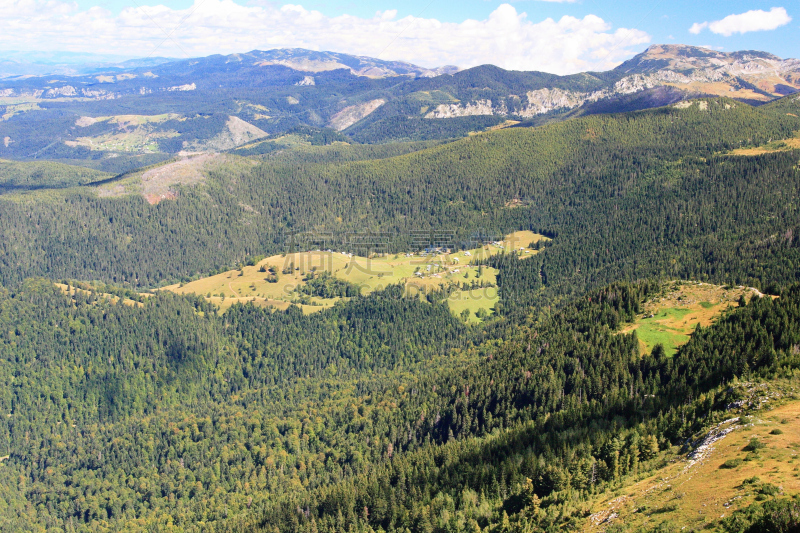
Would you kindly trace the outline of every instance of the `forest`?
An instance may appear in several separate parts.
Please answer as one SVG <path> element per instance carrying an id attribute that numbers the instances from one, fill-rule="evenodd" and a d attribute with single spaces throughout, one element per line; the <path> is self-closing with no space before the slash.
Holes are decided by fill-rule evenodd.
<path id="1" fill-rule="evenodd" d="M 500 129 L 453 141 L 411 139 L 386 145 L 346 145 L 334 131 L 297 128 L 292 135 L 318 139 L 298 148 L 270 140 L 232 151 L 199 182 L 177 186 L 174 198 L 151 204 L 138 193 L 108 194 L 142 180 L 142 171 L 111 174 L 43 162 L 15 168 L 19 181 L 0 181 L 0 379 L 0 530 L 42 532 L 168 531 L 173 532 L 564 532 L 584 529 L 602 495 L 616 495 L 688 456 L 710 429 L 727 421 L 762 416 L 753 392 L 758 385 L 794 390 L 800 378 L 800 151 L 786 147 L 740 156 L 736 150 L 772 145 L 800 131 L 800 98 L 788 97 L 757 108 L 725 98 L 702 98 L 687 106 L 583 117 L 543 126 Z M 222 311 L 201 295 L 177 295 L 157 288 L 258 262 L 258 258 L 289 251 L 285 236 L 311 230 L 325 235 L 335 252 L 352 252 L 360 235 L 388 235 L 392 254 L 419 249 L 419 235 L 445 234 L 456 251 L 523 229 L 546 236 L 532 256 L 507 253 L 487 257 L 480 265 L 496 268 L 499 300 L 491 316 L 471 323 L 452 313 L 443 292 L 414 298 L 399 284 L 363 295 L 357 286 L 325 272 L 307 272 L 298 296 L 337 298 L 336 304 L 312 314 L 237 303 Z M 750 291 L 693 332 L 672 356 L 660 344 L 643 352 L 633 324 L 678 286 L 677 280 Z M 758 497 L 746 500 L 707 529 L 734 533 L 800 526 L 797 494 L 763 483 Z M 681 531 L 662 508 L 648 530 Z M 25 188 L 34 177 L 48 181 L 44 189 Z M 764 460 L 755 447 L 748 454 L 749 466 Z M 288 274 L 264 268 L 265 279 Z"/>

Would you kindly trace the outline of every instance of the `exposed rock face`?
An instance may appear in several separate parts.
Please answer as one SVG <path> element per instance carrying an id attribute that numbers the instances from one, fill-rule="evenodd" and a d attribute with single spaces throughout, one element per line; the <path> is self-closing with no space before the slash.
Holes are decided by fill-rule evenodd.
<path id="1" fill-rule="evenodd" d="M 67 85 L 62 87 L 49 89 L 44 93 L 48 97 L 60 97 L 75 96 L 78 94 L 76 89 L 72 86 Z"/>
<path id="2" fill-rule="evenodd" d="M 765 101 L 771 97 L 779 97 L 800 90 L 800 59 L 783 59 L 764 52 L 748 51 L 726 53 L 700 48 L 682 45 L 654 45 L 641 54 L 622 64 L 614 70 L 628 74 L 634 72 L 644 74 L 659 72 L 671 72 L 675 77 L 675 83 L 722 83 L 730 86 L 736 90 L 743 82 L 754 86 L 765 94 L 760 95 Z M 671 80 L 663 79 L 666 83 Z"/>
<path id="3" fill-rule="evenodd" d="M 507 115 L 508 111 L 504 102 L 495 106 L 490 98 L 465 104 L 439 104 L 436 108 L 425 115 L 425 118 L 435 119 L 442 118 L 449 118 L 469 116 L 490 115 Z"/>
<path id="4" fill-rule="evenodd" d="M 387 102 L 383 99 L 376 99 L 371 101 L 347 107 L 332 116 L 328 124 L 329 127 L 341 131 L 361 120 Z"/>
<path id="5" fill-rule="evenodd" d="M 545 88 L 528 91 L 523 99 L 509 94 L 507 99 L 515 104 L 507 104 L 505 97 L 493 101 L 486 99 L 454 104 L 442 104 L 426 114 L 425 118 L 433 119 L 480 115 L 492 115 L 530 118 L 557 110 L 577 108 L 586 104 L 628 95 L 633 95 L 659 88 L 678 89 L 664 95 L 663 105 L 671 103 L 684 92 L 687 99 L 701 94 L 723 96 L 751 101 L 766 101 L 800 91 L 800 59 L 783 59 L 761 52 L 743 52 L 725 53 L 694 47 L 679 45 L 655 45 L 614 70 L 623 76 L 608 87 L 589 92 L 574 91 L 557 88 Z"/>
<path id="6" fill-rule="evenodd" d="M 584 93 L 559 89 L 545 89 L 530 91 L 526 94 L 528 105 L 516 114 L 521 117 L 528 118 L 548 112 L 557 109 L 578 107 L 588 101 L 595 101 L 606 96 L 606 91 L 599 91 L 592 93 Z"/>
<path id="7" fill-rule="evenodd" d="M 300 86 L 311 86 L 316 85 L 315 78 L 312 76 L 305 76 L 304 79 L 296 83 L 295 85 Z"/>
<path id="8" fill-rule="evenodd" d="M 196 90 L 196 86 L 195 82 L 190 84 L 185 84 L 183 85 L 170 87 L 165 90 L 171 92 L 176 91 L 191 91 Z"/>

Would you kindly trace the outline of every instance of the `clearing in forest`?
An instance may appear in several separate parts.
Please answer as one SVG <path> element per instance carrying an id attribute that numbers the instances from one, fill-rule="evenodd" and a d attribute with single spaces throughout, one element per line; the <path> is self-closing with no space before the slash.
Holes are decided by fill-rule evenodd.
<path id="1" fill-rule="evenodd" d="M 763 146 L 751 148 L 742 148 L 730 151 L 728 155 L 749 156 L 755 156 L 770 153 L 800 149 L 800 131 L 797 131 L 793 137 L 786 139 L 773 141 Z"/>
<path id="2" fill-rule="evenodd" d="M 708 327 L 728 308 L 738 306 L 739 296 L 744 295 L 747 300 L 757 293 L 754 289 L 742 287 L 725 287 L 705 283 L 685 282 L 670 282 L 665 285 L 661 293 L 644 303 L 644 311 L 633 323 L 623 327 L 619 333 L 637 332 L 641 353 L 649 353 L 658 344 L 662 344 L 667 355 L 672 356 L 680 346 L 688 342 L 690 336 L 697 326 Z"/>
<path id="3" fill-rule="evenodd" d="M 224 309 L 236 303 L 252 303 L 283 309 L 292 304 L 299 305 L 307 314 L 331 306 L 343 297 L 323 297 L 303 290 L 309 280 L 323 275 L 349 284 L 362 295 L 397 284 L 405 285 L 407 295 L 425 297 L 430 291 L 447 289 L 449 293 L 447 301 L 452 312 L 473 322 L 482 317 L 491 315 L 498 298 L 496 286 L 496 270 L 476 264 L 490 255 L 515 252 L 524 258 L 539 252 L 531 246 L 547 238 L 529 231 L 511 233 L 503 239 L 478 248 L 450 253 L 444 251 L 385 254 L 368 257 L 359 256 L 345 251 L 310 251 L 277 255 L 263 259 L 254 264 L 183 284 L 167 286 L 163 289 L 182 294 L 193 293 L 204 297 Z"/>

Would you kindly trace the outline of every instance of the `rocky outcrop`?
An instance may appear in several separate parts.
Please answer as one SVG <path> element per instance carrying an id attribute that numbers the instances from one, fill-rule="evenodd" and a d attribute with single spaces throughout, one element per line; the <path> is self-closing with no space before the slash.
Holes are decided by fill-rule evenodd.
<path id="1" fill-rule="evenodd" d="M 56 88 L 47 89 L 44 96 L 53 98 L 56 97 L 65 97 L 76 96 L 78 93 L 75 87 L 67 85 L 62 87 Z"/>
<path id="2" fill-rule="evenodd" d="M 331 117 L 328 126 L 340 132 L 366 117 L 387 102 L 383 99 L 376 99 L 368 102 L 347 107 L 343 109 Z"/>
<path id="3" fill-rule="evenodd" d="M 592 103 L 642 95 L 650 104 L 665 105 L 680 99 L 708 95 L 726 96 L 747 101 L 765 101 L 800 91 L 800 59 L 783 59 L 761 52 L 742 52 L 726 53 L 680 45 L 655 45 L 614 70 L 621 75 L 616 81 L 595 91 L 585 92 L 556 88 L 543 88 L 529 91 L 521 98 L 511 94 L 494 100 L 484 99 L 467 102 L 440 105 L 425 114 L 425 118 L 436 119 L 480 115 L 491 115 L 530 118 L 558 110 L 571 110 Z"/>
<path id="4" fill-rule="evenodd" d="M 487 115 L 508 115 L 508 110 L 504 102 L 494 107 L 492 100 L 488 99 L 462 104 L 439 104 L 436 108 L 425 115 L 425 118 L 434 119 Z"/>
<path id="5" fill-rule="evenodd" d="M 194 83 L 190 83 L 192 84 L 187 84 L 176 86 L 166 88 L 165 90 L 169 92 L 180 91 L 191 91 L 196 90 L 196 84 Z"/>

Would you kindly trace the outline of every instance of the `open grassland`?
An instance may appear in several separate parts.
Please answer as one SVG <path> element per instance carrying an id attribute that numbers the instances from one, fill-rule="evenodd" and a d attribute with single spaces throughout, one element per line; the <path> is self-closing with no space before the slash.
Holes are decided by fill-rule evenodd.
<path id="1" fill-rule="evenodd" d="M 636 321 L 622 328 L 621 333 L 637 332 L 641 353 L 648 353 L 658 344 L 662 344 L 668 356 L 673 355 L 681 345 L 685 344 L 697 326 L 708 327 L 724 312 L 731 307 L 736 307 L 739 297 L 744 294 L 747 300 L 756 293 L 753 289 L 741 287 L 725 287 L 703 283 L 684 283 L 667 283 L 661 294 L 645 303 L 643 313 L 637 317 Z"/>
<path id="2" fill-rule="evenodd" d="M 124 305 L 140 307 L 144 305 L 140 302 L 129 298 L 122 298 L 116 295 L 95 291 L 94 294 L 102 298 L 105 298 L 115 303 L 121 300 Z M 78 294 L 90 295 L 91 291 L 87 289 L 60 283 L 53 284 L 65 294 L 73 297 Z M 146 297 L 151 295 L 148 293 L 139 293 Z"/>
<path id="3" fill-rule="evenodd" d="M 677 83 L 668 83 L 666 85 L 675 87 L 682 90 L 731 98 L 769 102 L 772 98 L 757 92 L 751 89 L 736 88 L 727 83 L 719 82 L 695 81 L 687 84 Z"/>
<path id="4" fill-rule="evenodd" d="M 73 141 L 65 141 L 66 145 L 72 147 L 82 147 L 98 151 L 145 153 L 155 153 L 159 151 L 157 139 L 173 137 L 179 134 L 174 131 L 154 131 L 153 126 L 166 121 L 183 119 L 180 115 L 170 113 L 157 115 L 119 115 L 99 117 L 80 117 L 74 124 L 82 129 L 97 124 L 105 124 L 109 126 L 105 132 L 92 136 L 79 137 Z"/>
<path id="5" fill-rule="evenodd" d="M 250 164 L 246 159 L 226 154 L 221 154 L 199 153 L 201 154 L 184 154 L 173 160 L 129 174 L 118 180 L 102 184 L 95 189 L 98 196 L 103 197 L 117 197 L 129 195 L 141 195 L 152 205 L 165 200 L 174 200 L 178 195 L 178 187 L 183 186 L 195 186 L 204 182 L 209 170 L 224 164 Z"/>
<path id="6" fill-rule="evenodd" d="M 793 150 L 800 149 L 800 131 L 797 131 L 793 137 L 781 140 L 773 141 L 765 145 L 753 148 L 743 148 L 731 151 L 729 155 L 746 156 L 755 156 L 770 153 Z"/>
<path id="7" fill-rule="evenodd" d="M 43 109 L 39 107 L 38 103 L 34 102 L 27 102 L 25 103 L 13 104 L 5 106 L 5 112 L 0 116 L 0 120 L 8 120 L 16 115 L 27 112 L 37 110 Z"/>
<path id="8" fill-rule="evenodd" d="M 476 132 L 469 132 L 469 135 L 472 136 L 477 135 L 481 133 L 490 132 L 511 127 L 521 123 L 521 121 L 517 120 L 507 120 L 499 124 L 493 126 L 489 126 L 489 127 L 482 131 Z"/>
<path id="9" fill-rule="evenodd" d="M 732 411 L 730 418 L 693 437 L 695 445 L 704 444 L 689 454 L 682 453 L 677 446 L 663 453 L 663 467 L 616 491 L 610 491 L 597 498 L 582 529 L 586 532 L 612 531 L 718 531 L 719 522 L 737 510 L 778 495 L 797 493 L 800 489 L 800 405 L 796 393 L 797 380 L 751 386 L 739 385 L 752 396 L 744 400 L 757 404 L 763 402 L 765 408 L 742 418 Z M 750 442 L 754 440 L 758 443 L 755 447 Z"/>
<path id="10" fill-rule="evenodd" d="M 368 257 L 358 256 L 347 252 L 313 251 L 282 254 L 263 259 L 254 265 L 246 266 L 184 284 L 173 285 L 163 288 L 181 294 L 198 294 L 225 309 L 236 303 L 251 303 L 283 309 L 292 304 L 300 305 L 305 312 L 310 313 L 332 305 L 341 298 L 308 297 L 296 289 L 307 285 L 307 274 L 327 272 L 335 278 L 357 286 L 362 295 L 397 284 L 405 285 L 407 295 L 424 297 L 431 291 L 449 289 L 448 303 L 452 312 L 460 316 L 466 311 L 470 313 L 464 317 L 469 321 L 476 321 L 481 308 L 489 317 L 498 298 L 495 286 L 497 270 L 476 264 L 490 255 L 515 252 L 522 257 L 529 257 L 539 252 L 529 247 L 546 237 L 527 231 L 511 233 L 503 240 L 475 249 L 450 253 L 438 252 L 425 254 L 415 253 L 386 254 Z"/>

